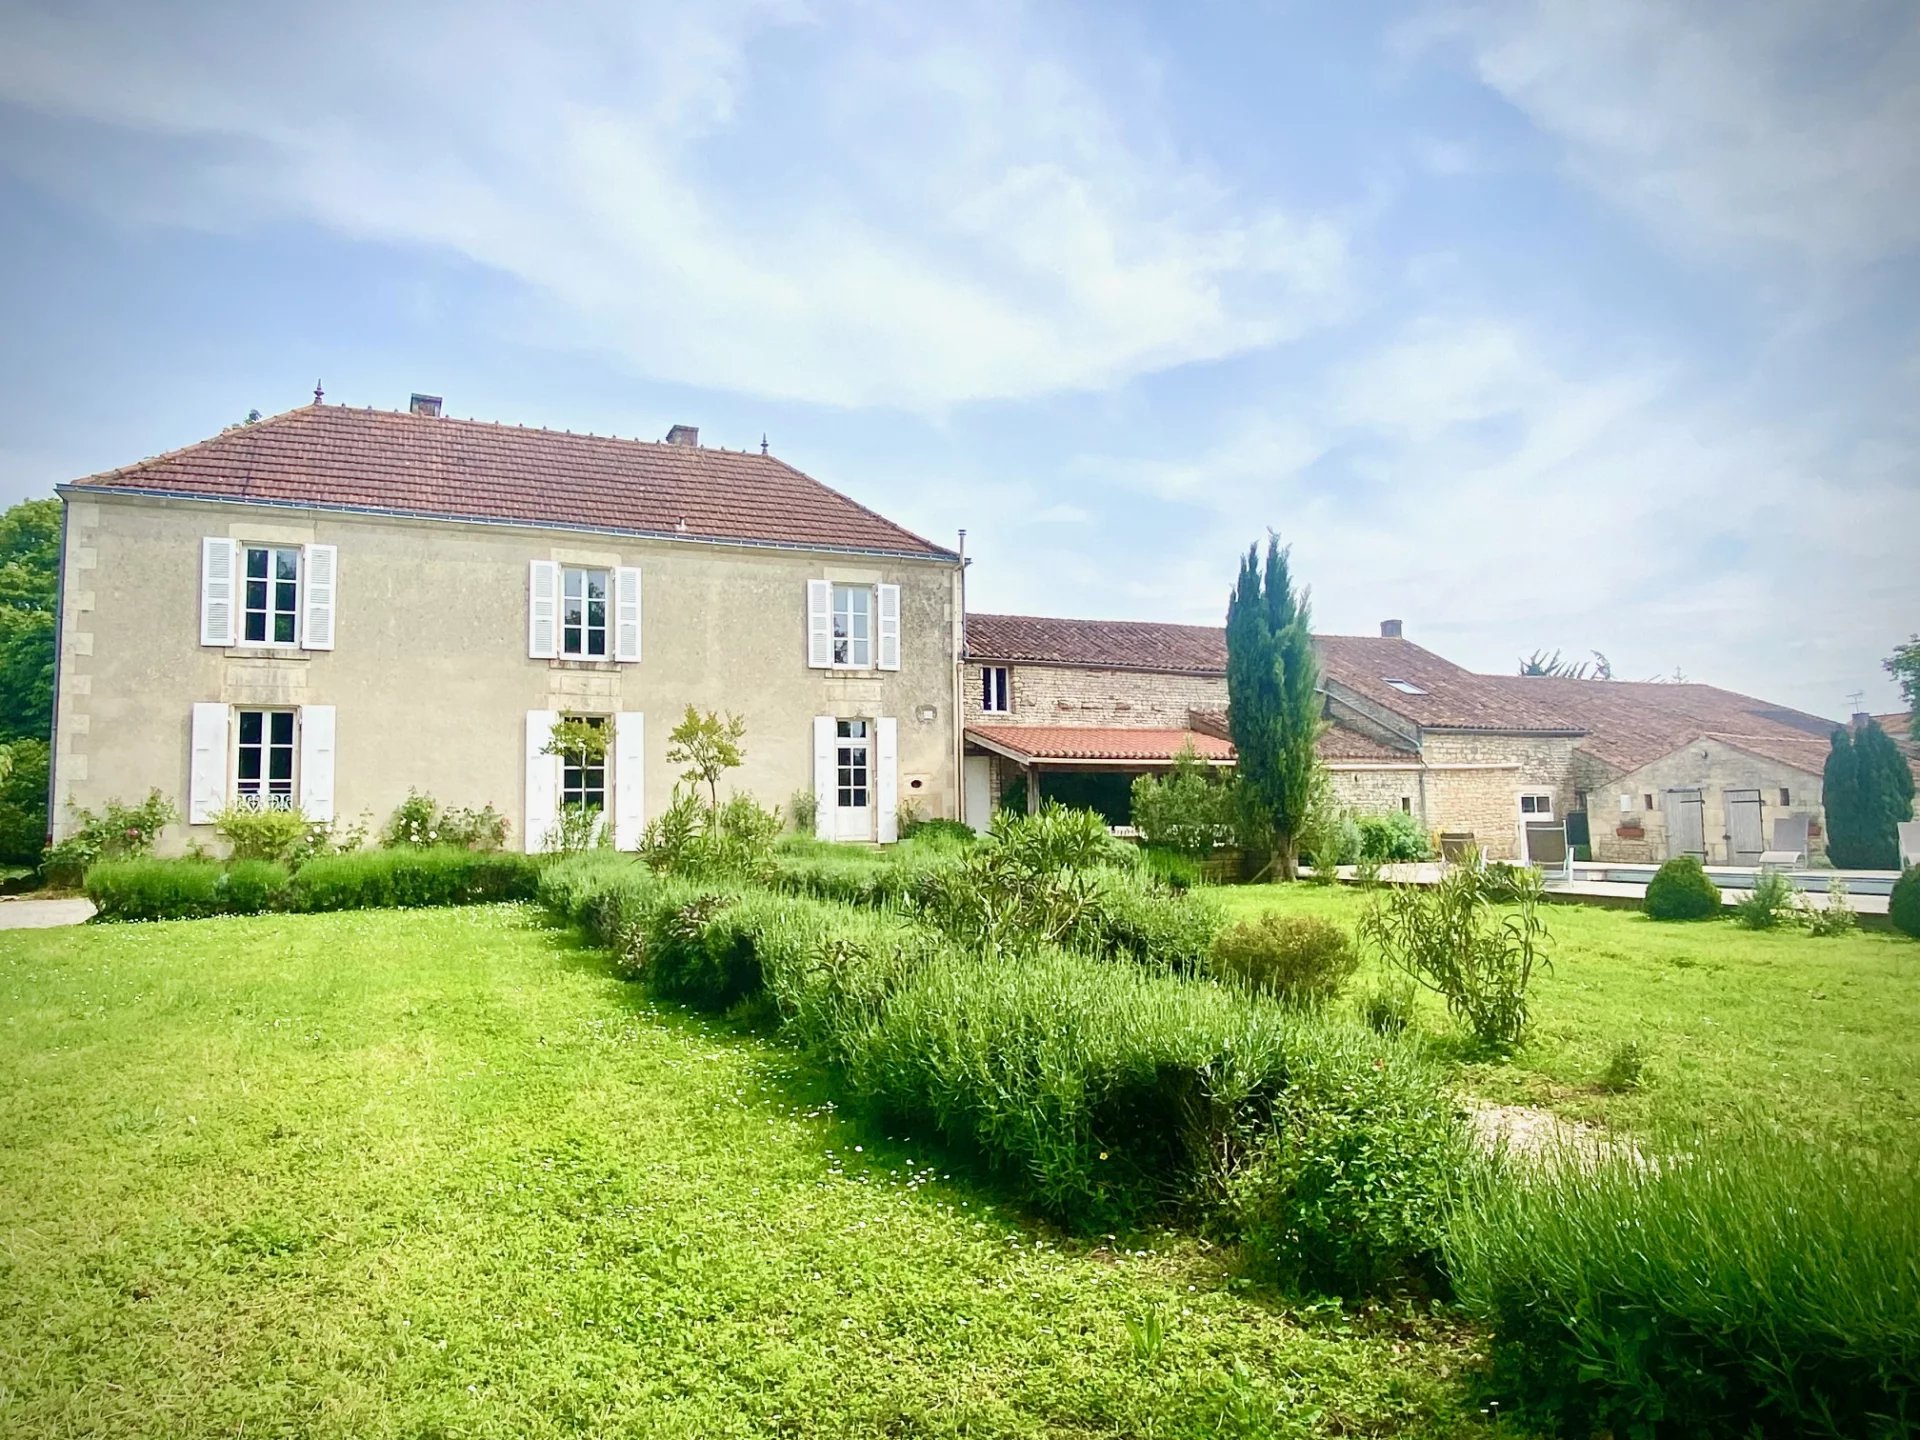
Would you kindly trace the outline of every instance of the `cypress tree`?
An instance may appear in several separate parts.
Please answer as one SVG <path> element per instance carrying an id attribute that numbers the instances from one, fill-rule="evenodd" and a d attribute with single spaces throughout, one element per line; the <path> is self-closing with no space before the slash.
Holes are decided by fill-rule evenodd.
<path id="1" fill-rule="evenodd" d="M 1229 726 L 1238 755 L 1239 776 L 1251 808 L 1271 835 L 1282 878 L 1293 879 L 1299 838 L 1321 779 L 1316 744 L 1322 724 L 1318 694 L 1318 664 L 1312 645 L 1308 594 L 1294 592 L 1287 550 L 1270 534 L 1263 568 L 1257 544 L 1242 559 L 1227 618 Z"/>
<path id="2" fill-rule="evenodd" d="M 1847 869 L 1895 869 L 1898 865 L 1897 823 L 1911 818 L 1915 784 L 1910 768 L 1894 743 L 1871 719 L 1857 730 L 1835 730 L 1823 776 L 1823 803 L 1827 816 L 1828 854 L 1836 867 Z"/>

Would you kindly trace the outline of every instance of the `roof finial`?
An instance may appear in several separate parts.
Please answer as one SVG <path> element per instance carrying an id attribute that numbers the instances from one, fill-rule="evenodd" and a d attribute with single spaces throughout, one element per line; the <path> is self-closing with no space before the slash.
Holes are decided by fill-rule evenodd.
<path id="1" fill-rule="evenodd" d="M 321 381 L 317 379 L 313 394 L 313 404 L 318 405 L 322 404 L 324 393 Z"/>
<path id="2" fill-rule="evenodd" d="M 761 454 L 766 457 L 769 449 L 767 437 L 764 431 L 760 446 Z"/>

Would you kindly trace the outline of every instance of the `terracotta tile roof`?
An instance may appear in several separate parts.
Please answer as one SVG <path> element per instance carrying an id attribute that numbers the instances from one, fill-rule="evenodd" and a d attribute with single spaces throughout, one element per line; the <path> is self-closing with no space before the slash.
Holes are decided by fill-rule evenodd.
<path id="1" fill-rule="evenodd" d="M 1189 744 L 1203 760 L 1232 760 L 1234 747 L 1218 737 L 1191 730 L 1173 729 L 1140 729 L 1080 726 L 977 726 L 966 729 L 967 738 L 980 740 L 1027 760 L 1061 760 L 1169 763 Z"/>
<path id="2" fill-rule="evenodd" d="M 1588 733 L 1579 748 L 1597 757 L 1617 774 L 1633 770 L 1705 736 L 1817 775 L 1821 772 L 1836 722 L 1708 685 L 1509 676 L 1488 678 L 1529 701 L 1553 705 Z"/>
<path id="3" fill-rule="evenodd" d="M 1506 731 L 1530 733 L 1574 734 L 1582 728 L 1555 706 L 1503 686 L 1503 678 L 1473 673 L 1401 637 L 1316 635 L 1324 677 L 1425 728 Z"/>
<path id="4" fill-rule="evenodd" d="M 1224 630 L 1220 627 L 1128 621 L 1110 621 L 970 613 L 966 619 L 969 658 L 1190 674 L 1225 675 L 1226 662 Z"/>
<path id="5" fill-rule="evenodd" d="M 1413 750 L 1394 748 L 1334 722 L 1326 727 L 1317 741 L 1317 752 L 1324 761 L 1345 762 L 1370 760 L 1400 762 L 1418 759 Z M 1226 711 L 1191 710 L 1188 723 L 1195 730 L 1224 739 L 1231 739 Z"/>
<path id="6" fill-rule="evenodd" d="M 953 555 L 769 455 L 314 404 L 228 431 L 194 445 L 77 482 L 80 486 L 138 490 L 175 496 L 358 509 L 440 518 L 474 520 L 940 558 Z"/>

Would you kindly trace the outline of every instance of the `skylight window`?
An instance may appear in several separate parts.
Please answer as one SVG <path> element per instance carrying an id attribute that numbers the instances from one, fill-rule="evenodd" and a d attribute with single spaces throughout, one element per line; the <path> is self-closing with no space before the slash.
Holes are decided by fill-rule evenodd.
<path id="1" fill-rule="evenodd" d="M 1420 687 L 1405 679 L 1386 677 L 1383 682 L 1402 693 L 1410 695 L 1424 695 L 1428 693 Z"/>

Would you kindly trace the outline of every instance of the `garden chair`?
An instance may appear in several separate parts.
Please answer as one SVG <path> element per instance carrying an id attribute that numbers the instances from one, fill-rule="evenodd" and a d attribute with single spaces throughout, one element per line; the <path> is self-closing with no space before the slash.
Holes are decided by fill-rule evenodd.
<path id="1" fill-rule="evenodd" d="M 1803 816 L 1778 817 L 1774 822 L 1773 846 L 1759 856 L 1759 866 L 1761 870 L 1798 868 L 1806 864 L 1809 839 L 1809 817 Z"/>

